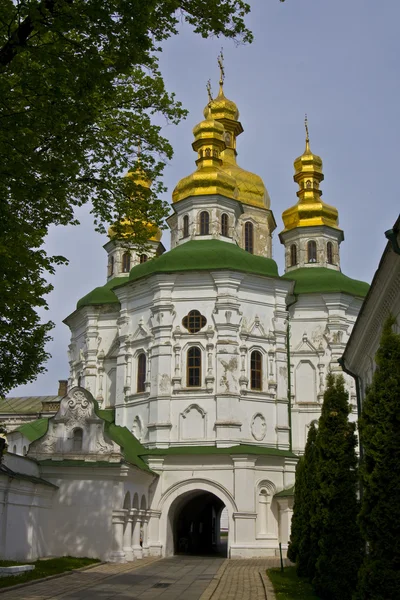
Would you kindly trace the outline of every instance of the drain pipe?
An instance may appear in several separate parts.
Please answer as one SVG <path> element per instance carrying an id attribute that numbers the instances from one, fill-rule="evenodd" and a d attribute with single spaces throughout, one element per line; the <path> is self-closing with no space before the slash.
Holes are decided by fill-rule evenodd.
<path id="1" fill-rule="evenodd" d="M 357 409 L 358 421 L 360 417 L 362 409 L 361 404 L 361 394 L 360 377 L 348 369 L 346 367 L 344 361 L 344 355 L 338 359 L 338 362 L 344 372 L 350 376 L 354 379 L 356 388 Z M 360 464 L 363 459 L 364 455 L 363 448 L 361 441 L 360 436 L 358 436 L 359 441 L 360 455 Z M 363 487 L 361 479 L 359 479 L 360 500 L 362 500 L 363 494 Z"/>
<path id="2" fill-rule="evenodd" d="M 291 400 L 291 366 L 290 343 L 290 321 L 289 308 L 297 302 L 296 296 L 293 301 L 286 306 L 288 312 L 287 319 L 286 337 L 287 353 L 287 361 L 288 383 L 287 395 L 288 403 L 288 413 L 289 435 L 289 448 L 292 453 L 292 423 Z"/>

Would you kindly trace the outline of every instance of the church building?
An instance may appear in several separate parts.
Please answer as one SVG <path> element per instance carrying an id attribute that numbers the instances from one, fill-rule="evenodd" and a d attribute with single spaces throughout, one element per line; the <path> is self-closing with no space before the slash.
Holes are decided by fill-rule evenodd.
<path id="1" fill-rule="evenodd" d="M 64 320 L 71 331 L 68 392 L 58 402 L 56 415 L 25 423 L 8 436 L 11 450 L 4 465 L 16 475 L 8 496 L 18 498 L 17 482 L 23 459 L 35 472 L 41 509 L 35 512 L 30 555 L 71 554 L 125 562 L 147 555 L 168 556 L 178 553 L 208 553 L 224 550 L 229 558 L 273 556 L 288 544 L 297 456 L 303 452 L 309 426 L 319 418 L 327 373 L 342 371 L 338 364 L 369 285 L 349 278 L 340 271 L 340 246 L 345 236 L 339 226 L 337 209 L 321 200 L 322 159 L 311 151 L 307 129 L 305 150 L 294 162 L 297 201 L 283 212 L 283 228 L 278 235 L 285 253 L 285 273 L 281 276 L 272 255 L 272 237 L 277 226 L 268 193 L 261 177 L 238 166 L 241 126 L 237 105 L 225 96 L 222 75 L 219 92 L 205 107 L 203 119 L 193 128 L 196 170 L 179 181 L 172 194 L 172 212 L 168 220 L 172 248 L 165 253 L 159 230 L 152 229 L 148 253 L 139 255 L 111 231 L 105 247 L 108 256 L 105 283 L 79 300 L 75 311 Z M 356 393 L 352 377 L 345 375 L 353 415 L 356 419 Z M 10 539 L 10 533 L 3 521 L 0 540 Z M 221 536 L 221 516 L 227 530 L 227 536 Z M 3 475 L 0 471 L 0 498 L 4 488 Z M 25 459 L 20 456 L 24 447 L 28 449 Z"/>

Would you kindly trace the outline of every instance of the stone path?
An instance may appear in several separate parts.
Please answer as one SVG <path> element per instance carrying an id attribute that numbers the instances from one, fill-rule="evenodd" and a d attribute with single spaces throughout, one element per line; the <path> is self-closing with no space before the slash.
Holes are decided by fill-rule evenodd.
<path id="1" fill-rule="evenodd" d="M 177 556 L 165 559 L 148 558 L 132 563 L 118 565 L 109 563 L 84 571 L 73 572 L 68 575 L 17 589 L 11 589 L 0 594 L 0 600 L 156 600 L 222 600 L 274 600 L 275 596 L 265 575 L 265 569 L 279 565 L 279 559 L 226 560 L 222 558 Z"/>

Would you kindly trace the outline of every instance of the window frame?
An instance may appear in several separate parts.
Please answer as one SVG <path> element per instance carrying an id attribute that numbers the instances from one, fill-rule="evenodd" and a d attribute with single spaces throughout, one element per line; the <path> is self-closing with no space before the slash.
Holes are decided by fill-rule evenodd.
<path id="1" fill-rule="evenodd" d="M 183 233 L 182 237 L 185 238 L 189 237 L 189 217 L 188 215 L 184 215 L 183 220 Z"/>
<path id="2" fill-rule="evenodd" d="M 73 430 L 72 447 L 72 451 L 75 452 L 81 452 L 83 448 L 83 430 L 81 427 L 77 427 Z M 81 437 L 77 437 L 77 435 L 75 435 L 79 432 Z M 79 447 L 75 446 L 79 445 Z"/>
<path id="3" fill-rule="evenodd" d="M 147 358 L 145 352 L 141 351 L 137 356 L 136 364 L 137 368 L 136 387 L 136 393 L 141 393 L 145 392 L 146 388 L 146 379 L 147 371 L 146 373 L 147 365 Z"/>
<path id="4" fill-rule="evenodd" d="M 131 268 L 131 256 L 130 252 L 124 252 L 122 256 L 122 273 L 129 273 Z"/>
<path id="5" fill-rule="evenodd" d="M 186 353 L 186 388 L 201 388 L 202 380 L 202 349 L 198 346 L 194 345 L 189 347 Z M 197 366 L 196 364 L 192 365 L 190 361 L 194 361 L 198 360 L 199 364 Z M 193 377 L 197 383 L 191 383 Z M 192 374 L 197 371 L 197 376 Z M 195 356 L 191 356 L 191 354 L 195 354 Z"/>
<path id="6" fill-rule="evenodd" d="M 330 241 L 328 241 L 327 244 L 327 263 L 331 265 L 335 264 L 334 263 L 334 260 L 333 243 Z"/>
<path id="7" fill-rule="evenodd" d="M 315 240 L 309 240 L 307 243 L 307 262 L 312 264 L 317 263 L 317 244 Z M 313 255 L 314 253 L 314 248 L 315 250 L 315 255 Z M 310 251 L 312 247 L 313 251 Z"/>
<path id="8" fill-rule="evenodd" d="M 290 265 L 291 267 L 296 266 L 298 265 L 297 250 L 297 246 L 296 244 L 292 244 L 290 247 Z"/>
<path id="9" fill-rule="evenodd" d="M 200 235 L 210 235 L 210 216 L 208 211 L 202 211 L 199 216 L 199 229 Z"/>
<path id="10" fill-rule="evenodd" d="M 250 389 L 253 391 L 262 391 L 263 387 L 263 356 L 260 350 L 255 349 L 251 351 L 250 356 Z M 257 358 L 257 362 L 253 360 Z"/>
<path id="11" fill-rule="evenodd" d="M 247 221 L 245 222 L 244 231 L 244 249 L 251 254 L 254 254 L 254 226 L 252 222 L 251 221 Z"/>
<path id="12" fill-rule="evenodd" d="M 140 264 L 146 263 L 148 260 L 148 255 L 146 254 L 141 254 L 139 260 Z"/>
<path id="13" fill-rule="evenodd" d="M 221 236 L 225 237 L 229 237 L 229 218 L 227 213 L 222 213 L 221 216 Z"/>

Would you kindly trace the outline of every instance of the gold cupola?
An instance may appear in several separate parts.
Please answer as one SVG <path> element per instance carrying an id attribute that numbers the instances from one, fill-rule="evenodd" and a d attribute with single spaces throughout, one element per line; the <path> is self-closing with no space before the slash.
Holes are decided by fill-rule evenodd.
<path id="1" fill-rule="evenodd" d="M 136 185 L 148 190 L 151 188 L 151 182 L 141 167 L 139 163 L 135 170 L 129 171 L 126 175 L 126 177 L 132 179 Z M 142 226 L 148 234 L 148 241 L 160 242 L 162 237 L 162 232 L 160 228 L 152 223 L 135 219 L 136 223 L 140 221 Z M 125 217 L 120 220 L 120 230 L 118 235 L 118 239 L 124 239 L 131 235 L 133 230 L 132 221 Z M 115 225 L 111 225 L 108 230 L 108 237 L 111 239 L 116 239 L 117 235 L 115 228 Z"/>
<path id="2" fill-rule="evenodd" d="M 173 192 L 172 197 L 174 203 L 178 202 L 190 196 L 197 196 L 218 194 L 236 200 L 238 193 L 235 180 L 227 173 L 222 168 L 221 152 L 226 148 L 224 137 L 225 132 L 224 126 L 213 118 L 210 107 L 207 107 L 206 119 L 194 127 L 193 132 L 195 139 L 192 145 L 193 149 L 197 152 L 198 156 L 196 161 L 197 169 L 194 173 L 184 178 L 178 183 Z"/>
<path id="3" fill-rule="evenodd" d="M 307 116 L 305 122 L 306 132 L 306 145 L 304 153 L 294 161 L 295 174 L 294 179 L 299 186 L 297 194 L 299 200 L 296 204 L 283 212 L 282 217 L 285 228 L 283 233 L 298 227 L 302 227 L 319 226 L 323 225 L 338 229 L 338 212 L 336 208 L 323 202 L 321 198 L 322 192 L 320 189 L 320 183 L 324 179 L 322 158 L 312 153 L 310 147 Z"/>
<path id="4" fill-rule="evenodd" d="M 225 130 L 224 137 L 226 147 L 221 154 L 222 162 L 222 169 L 235 179 L 238 190 L 238 195 L 237 199 L 244 204 L 259 208 L 270 208 L 270 199 L 262 179 L 257 175 L 241 168 L 237 163 L 236 137 L 244 132 L 242 125 L 239 121 L 239 111 L 237 105 L 226 97 L 224 93 L 224 82 L 225 76 L 222 50 L 217 60 L 220 69 L 219 92 L 216 98 L 212 99 L 210 86 L 208 87 L 209 95 L 209 103 L 204 110 L 205 116 L 210 109 L 213 119 L 222 124 Z"/>

